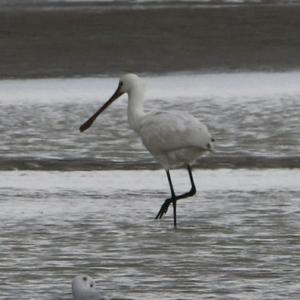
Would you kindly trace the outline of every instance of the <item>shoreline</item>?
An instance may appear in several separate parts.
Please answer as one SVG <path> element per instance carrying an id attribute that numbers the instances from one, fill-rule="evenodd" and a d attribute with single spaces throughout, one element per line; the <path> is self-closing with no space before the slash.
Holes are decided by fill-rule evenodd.
<path id="1" fill-rule="evenodd" d="M 51 158 L 45 159 L 41 158 L 21 157 L 0 157 L 0 171 L 26 171 L 24 170 L 33 171 L 101 171 L 124 170 L 156 170 L 163 169 L 159 164 L 152 159 L 149 161 L 124 162 L 112 161 L 108 159 L 90 158 L 63 158 L 59 159 Z M 202 170 L 216 170 L 225 169 L 236 170 L 245 169 L 249 170 L 284 169 L 300 169 L 300 156 L 280 156 L 276 157 L 260 156 L 253 156 L 223 155 L 221 156 L 204 156 L 192 164 L 193 169 Z M 171 169 L 183 169 L 183 166 Z"/>
<path id="2" fill-rule="evenodd" d="M 284 0 L 258 0 L 260 1 L 246 0 L 238 2 L 234 0 L 211 0 L 200 2 L 197 0 L 176 0 L 160 1 L 154 0 L 150 1 L 128 0 L 108 0 L 104 1 L 90 0 L 77 0 L 73 1 L 57 0 L 52 2 L 48 0 L 18 0 L 8 1 L 0 3 L 0 7 L 8 10 L 12 9 L 25 10 L 47 10 L 51 9 L 56 10 L 64 9 L 69 10 L 80 9 L 99 9 L 110 10 L 117 9 L 115 10 L 132 9 L 151 9 L 155 8 L 159 9 L 168 8 L 219 8 L 242 7 L 273 7 L 300 6 L 298 0 L 289 0 L 288 2 Z"/>

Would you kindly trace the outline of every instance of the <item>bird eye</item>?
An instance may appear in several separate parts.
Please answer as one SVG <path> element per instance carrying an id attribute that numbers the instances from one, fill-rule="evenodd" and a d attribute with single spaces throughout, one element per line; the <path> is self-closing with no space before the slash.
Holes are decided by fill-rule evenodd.
<path id="1" fill-rule="evenodd" d="M 83 277 L 83 280 L 86 281 L 87 279 L 87 277 Z"/>
<path id="2" fill-rule="evenodd" d="M 123 82 L 121 80 L 119 83 L 120 88 L 123 84 Z"/>

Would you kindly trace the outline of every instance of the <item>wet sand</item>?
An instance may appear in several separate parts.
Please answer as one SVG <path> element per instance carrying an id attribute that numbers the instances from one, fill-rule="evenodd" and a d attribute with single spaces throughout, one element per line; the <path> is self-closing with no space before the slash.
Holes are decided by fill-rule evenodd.
<path id="1" fill-rule="evenodd" d="M 300 69 L 300 6 L 257 6 L 253 5 L 218 8 L 176 8 L 118 9 L 106 10 L 102 8 L 86 9 L 58 9 L 54 10 L 30 9 L 4 9 L 0 11 L 0 78 L 15 78 L 74 76 L 84 76 L 102 74 L 118 74 L 125 71 L 144 73 L 157 73 L 179 71 L 196 71 L 205 72 L 210 71 L 269 70 Z"/>
<path id="2" fill-rule="evenodd" d="M 152 161 L 150 162 L 146 162 L 139 160 L 135 162 L 113 162 L 103 159 L 55 159 L 27 158 L 22 157 L 20 158 L 0 158 L 0 171 L 24 170 L 43 171 L 75 171 L 114 170 L 155 170 L 163 168 L 157 163 Z M 216 155 L 211 157 L 207 156 L 202 158 L 192 165 L 196 169 L 208 170 L 221 169 L 225 168 L 230 169 L 300 169 L 300 156 L 288 157 L 281 157 L 243 156 L 220 156 Z"/>

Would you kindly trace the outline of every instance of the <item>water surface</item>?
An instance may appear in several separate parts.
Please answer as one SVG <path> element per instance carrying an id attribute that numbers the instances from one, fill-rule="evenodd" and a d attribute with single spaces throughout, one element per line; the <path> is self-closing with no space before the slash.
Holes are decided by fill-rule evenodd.
<path id="1" fill-rule="evenodd" d="M 300 241 L 299 233 L 300 207 L 299 170 L 265 170 L 260 171 L 238 170 L 220 170 L 216 171 L 195 171 L 195 177 L 198 187 L 198 194 L 194 198 L 180 202 L 178 206 L 178 217 L 179 227 L 177 231 L 172 230 L 172 213 L 160 221 L 153 220 L 163 200 L 168 196 L 167 182 L 162 171 L 50 172 L 0 172 L 0 219 L 0 247 L 1 255 L 0 262 L 1 296 L 6 299 L 71 299 L 70 290 L 71 279 L 75 274 L 86 273 L 100 280 L 100 286 L 109 295 L 119 299 L 292 299 L 299 299 L 300 291 Z M 182 192 L 188 188 L 187 174 L 182 170 L 173 173 L 177 191 Z"/>
<path id="2" fill-rule="evenodd" d="M 129 166 L 133 169 L 155 163 L 142 144 L 139 138 L 127 125 L 127 99 L 125 95 L 105 111 L 88 131 L 80 133 L 78 128 L 89 117 L 111 96 L 118 84 L 118 78 L 84 78 L 80 79 L 16 80 L 4 80 L 0 82 L 0 132 L 1 136 L 0 155 L 3 169 L 23 168 L 20 160 L 29 159 L 26 168 L 40 169 L 44 166 L 56 168 L 57 160 L 61 162 L 59 169 L 67 168 L 80 170 L 89 164 L 88 169 L 93 169 L 99 164 L 101 169 L 116 165 Z M 207 165 L 210 167 L 220 166 L 215 161 L 221 161 L 227 166 L 239 161 L 238 167 L 265 167 L 264 162 L 276 158 L 273 164 L 268 162 L 268 167 L 299 167 L 300 145 L 299 133 L 300 89 L 299 84 L 300 72 L 284 72 L 282 73 L 243 73 L 205 74 L 181 73 L 162 76 L 144 76 L 147 87 L 145 106 L 146 111 L 182 110 L 187 111 L 206 124 L 216 140 L 216 153 L 206 159 L 216 159 Z M 197 165 L 201 167 L 201 159 Z"/>
<path id="3" fill-rule="evenodd" d="M 160 76 L 145 76 L 149 92 L 145 104 L 146 111 L 159 110 L 183 110 L 188 111 L 207 124 L 215 138 L 217 152 L 199 160 L 195 167 L 195 180 L 198 190 L 197 196 L 178 203 L 178 230 L 173 231 L 171 210 L 160 222 L 153 220 L 162 203 L 170 194 L 164 170 L 149 171 L 155 164 L 135 133 L 128 127 L 126 113 L 127 100 L 125 96 L 106 111 L 86 133 L 80 133 L 78 128 L 113 92 L 118 82 L 117 78 L 52 79 L 42 80 L 0 80 L 0 167 L 0 292 L 2 299 L 71 299 L 71 280 L 76 274 L 85 273 L 100 280 L 100 287 L 115 299 L 163 299 L 170 300 L 189 299 L 281 299 L 298 300 L 300 295 L 299 178 L 299 116 L 300 76 L 298 72 L 276 73 L 193 74 L 183 73 Z M 190 189 L 186 170 L 175 170 L 172 174 L 177 193 L 182 193 Z M 214 160 L 226 162 L 227 169 L 222 169 Z M 234 162 L 239 162 L 234 170 L 230 169 Z"/>

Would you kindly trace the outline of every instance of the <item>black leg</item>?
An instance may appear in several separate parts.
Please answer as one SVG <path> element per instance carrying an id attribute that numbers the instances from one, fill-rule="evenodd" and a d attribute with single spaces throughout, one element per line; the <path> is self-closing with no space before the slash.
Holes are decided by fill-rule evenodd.
<path id="1" fill-rule="evenodd" d="M 176 197 L 173 186 L 169 170 L 166 170 L 166 172 L 170 188 L 171 193 L 171 197 L 167 199 L 166 199 L 157 215 L 155 219 L 162 218 L 163 215 L 167 213 L 168 209 L 170 204 L 173 203 L 174 222 L 174 227 L 176 227 Z"/>
<path id="2" fill-rule="evenodd" d="M 168 179 L 171 192 L 171 198 L 166 199 L 157 215 L 155 219 L 159 219 L 163 217 L 163 215 L 167 213 L 170 204 L 172 203 L 173 205 L 174 226 L 175 228 L 177 224 L 176 208 L 176 204 L 177 200 L 187 198 L 192 196 L 196 193 L 196 189 L 193 178 L 191 167 L 188 164 L 187 169 L 188 171 L 191 184 L 191 190 L 188 192 L 178 196 L 176 196 L 174 190 L 169 170 L 166 171 Z"/>
<path id="3" fill-rule="evenodd" d="M 196 188 L 195 186 L 193 177 L 191 168 L 188 164 L 187 167 L 187 169 L 189 174 L 191 185 L 191 189 L 189 193 L 193 195 L 196 193 Z"/>
<path id="4" fill-rule="evenodd" d="M 177 218 L 176 209 L 177 199 L 176 199 L 172 202 L 173 206 L 173 213 L 174 227 L 175 229 L 177 226 Z"/>

